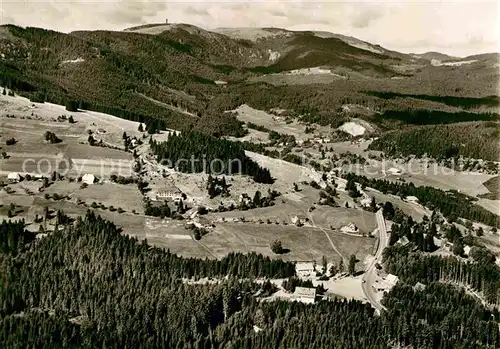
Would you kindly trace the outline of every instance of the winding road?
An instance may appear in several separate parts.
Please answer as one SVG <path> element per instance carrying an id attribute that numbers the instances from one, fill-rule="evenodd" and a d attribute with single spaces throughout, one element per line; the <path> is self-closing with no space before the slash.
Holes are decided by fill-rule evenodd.
<path id="1" fill-rule="evenodd" d="M 375 309 L 379 312 L 386 309 L 377 299 L 375 294 L 373 285 L 376 278 L 375 267 L 376 263 L 380 263 L 382 259 L 382 253 L 388 243 L 387 232 L 385 221 L 382 212 L 381 208 L 376 214 L 376 219 L 378 227 L 379 235 L 379 241 L 378 248 L 372 261 L 366 269 L 362 279 L 362 289 L 365 296 Z"/>

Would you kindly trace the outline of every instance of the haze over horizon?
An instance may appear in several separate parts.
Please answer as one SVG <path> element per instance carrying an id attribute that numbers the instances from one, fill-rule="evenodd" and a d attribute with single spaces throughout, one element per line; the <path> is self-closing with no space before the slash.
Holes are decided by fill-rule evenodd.
<path id="1" fill-rule="evenodd" d="M 500 52 L 498 34 L 500 30 L 498 18 L 500 8 L 495 0 L 478 3 L 470 1 L 439 2 L 435 1 L 386 1 L 382 3 L 373 0 L 308 2 L 260 0 L 256 2 L 232 1 L 217 1 L 191 2 L 183 0 L 169 1 L 123 0 L 119 2 L 107 0 L 101 2 L 82 0 L 50 0 L 42 2 L 35 0 L 1 0 L 0 5 L 0 23 L 40 27 L 65 32 L 80 30 L 122 30 L 128 27 L 151 23 L 162 23 L 167 17 L 170 23 L 186 23 L 210 30 L 221 27 L 273 27 L 294 30 L 306 30 L 327 31 L 350 36 L 397 51 L 409 53 L 420 53 L 435 51 L 459 57 L 490 52 Z"/>

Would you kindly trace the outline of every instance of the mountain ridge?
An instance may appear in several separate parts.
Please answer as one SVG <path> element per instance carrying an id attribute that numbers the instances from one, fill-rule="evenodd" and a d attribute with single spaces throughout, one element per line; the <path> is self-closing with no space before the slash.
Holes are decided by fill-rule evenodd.
<path id="1" fill-rule="evenodd" d="M 69 100 L 77 101 L 83 109 L 89 108 L 136 120 L 154 118 L 181 130 L 197 129 L 215 134 L 237 135 L 243 132 L 241 125 L 233 116 L 225 112 L 246 103 L 258 109 L 285 108 L 293 115 L 315 122 L 336 124 L 342 117 L 342 105 L 348 103 L 366 104 L 374 108 L 401 108 L 417 103 L 410 95 L 436 95 L 458 97 L 481 97 L 493 95 L 498 73 L 496 55 L 478 55 L 471 64 L 433 66 L 428 60 L 416 58 L 367 43 L 382 53 L 355 47 L 364 44 L 357 39 L 324 32 L 316 33 L 310 31 L 292 32 L 276 28 L 250 29 L 267 37 L 252 41 L 205 30 L 188 24 L 155 24 L 135 27 L 127 31 L 75 31 L 68 34 L 40 28 L 26 28 L 10 25 L 0 26 L 0 82 L 35 101 L 47 101 L 63 105 Z M 398 98 L 389 100 L 372 95 L 366 91 L 392 91 L 405 96 L 401 102 Z M 152 28 L 161 29 L 158 34 L 146 34 L 135 31 Z M 285 80 L 281 87 L 271 80 L 276 78 Z M 450 111 L 451 107 L 444 104 L 439 108 Z M 297 86 L 297 79 L 309 88 Z M 327 85 L 319 83 L 327 77 Z"/>

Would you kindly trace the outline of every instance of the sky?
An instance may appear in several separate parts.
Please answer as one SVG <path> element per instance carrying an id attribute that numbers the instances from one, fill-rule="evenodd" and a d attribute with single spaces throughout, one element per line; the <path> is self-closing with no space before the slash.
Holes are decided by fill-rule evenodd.
<path id="1" fill-rule="evenodd" d="M 382 2 L 370 0 L 345 1 L 299 1 L 283 0 L 221 1 L 107 0 L 0 0 L 0 23 L 40 27 L 66 32 L 77 30 L 93 30 L 97 29 L 120 30 L 141 24 L 163 22 L 167 17 L 170 23 L 188 23 L 207 29 L 222 27 L 276 27 L 294 30 L 322 30 L 351 36 L 398 51 L 418 53 L 436 51 L 460 57 L 487 52 L 500 52 L 499 1 L 455 0 L 451 1 L 401 0 L 386 0 Z"/>

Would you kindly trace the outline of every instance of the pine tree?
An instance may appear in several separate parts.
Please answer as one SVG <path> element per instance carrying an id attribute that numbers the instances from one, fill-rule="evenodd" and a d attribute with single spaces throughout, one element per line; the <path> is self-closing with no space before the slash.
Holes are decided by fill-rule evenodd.
<path id="1" fill-rule="evenodd" d="M 350 256 L 349 262 L 348 271 L 350 275 L 354 275 L 355 273 L 356 257 L 354 254 Z"/>

